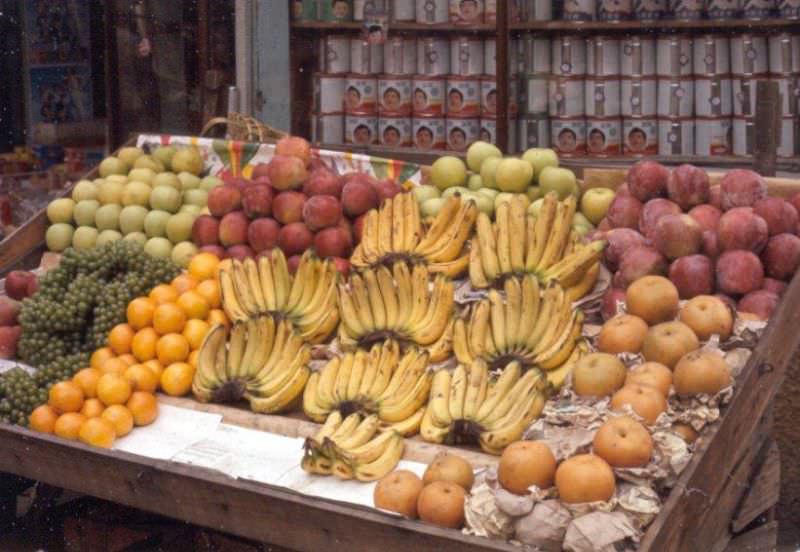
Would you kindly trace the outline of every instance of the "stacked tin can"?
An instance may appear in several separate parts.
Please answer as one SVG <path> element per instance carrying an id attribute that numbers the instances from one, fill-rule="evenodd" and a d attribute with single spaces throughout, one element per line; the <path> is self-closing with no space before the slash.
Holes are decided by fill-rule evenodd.
<path id="1" fill-rule="evenodd" d="M 362 146 L 367 146 L 379 143 L 378 116 L 378 75 L 383 72 L 383 45 L 370 43 L 359 38 L 349 38 L 350 71 L 345 78 L 344 102 L 345 108 L 344 143 Z"/>
<path id="2" fill-rule="evenodd" d="M 409 147 L 413 145 L 412 122 L 412 78 L 417 66 L 417 45 L 414 37 L 397 35 L 388 37 L 383 47 L 383 72 L 378 78 L 378 142 L 382 145 L 392 147 Z"/>
<path id="3" fill-rule="evenodd" d="M 519 151 L 534 147 L 550 147 L 550 124 L 548 114 L 548 82 L 552 71 L 550 38 L 529 33 L 524 35 L 512 45 L 511 51 L 516 54 L 518 62 L 521 112 L 516 122 L 516 136 Z"/>
<path id="4" fill-rule="evenodd" d="M 769 68 L 772 78 L 778 82 L 781 99 L 781 112 L 780 141 L 777 154 L 782 157 L 794 157 L 800 155 L 800 34 L 780 33 L 769 37 L 768 41 L 769 55 Z"/>
<path id="5" fill-rule="evenodd" d="M 694 120 L 695 92 L 693 74 L 693 66 L 692 37 L 684 35 L 663 35 L 656 40 L 657 62 L 657 82 L 658 150 L 660 155 L 694 155 Z"/>
<path id="6" fill-rule="evenodd" d="M 623 76 L 621 82 L 622 143 L 624 155 L 637 156 L 657 154 L 658 148 L 657 98 L 656 49 L 655 38 L 637 35 L 623 38 L 621 48 L 621 72 Z"/>
<path id="7" fill-rule="evenodd" d="M 482 91 L 482 78 L 484 71 L 484 43 L 481 37 L 474 35 L 457 36 L 450 39 L 449 48 L 449 73 L 446 79 L 446 137 L 447 149 L 454 151 L 465 151 L 470 144 L 478 139 L 481 127 Z M 496 107 L 496 88 L 490 97 L 493 111 Z"/>
<path id="8" fill-rule="evenodd" d="M 319 41 L 318 70 L 312 77 L 313 83 L 313 108 L 311 118 L 311 127 L 312 141 L 316 142 L 338 144 L 344 141 L 344 104 L 345 86 L 347 75 L 350 70 L 350 38 L 346 35 L 327 35 Z"/>
<path id="9" fill-rule="evenodd" d="M 617 156 L 621 154 L 622 121 L 621 90 L 621 58 L 620 53 L 621 41 L 617 38 L 598 36 L 587 39 L 587 77 L 585 81 L 584 101 L 586 120 L 586 140 L 588 156 L 601 157 Z"/>
<path id="10" fill-rule="evenodd" d="M 733 112 L 732 97 L 730 51 L 730 40 L 727 36 L 711 34 L 693 37 L 693 62 L 695 78 L 695 154 L 702 156 L 728 155 L 732 153 L 732 122 L 731 117 Z"/>
<path id="11" fill-rule="evenodd" d="M 548 112 L 550 116 L 550 146 L 562 156 L 577 156 L 586 154 L 586 108 L 584 91 L 587 68 L 587 51 L 586 40 L 577 36 L 563 36 L 552 39 L 552 75 L 548 84 Z"/>
<path id="12" fill-rule="evenodd" d="M 768 42 L 766 36 L 747 34 L 732 37 L 730 41 L 732 80 L 732 95 L 733 109 L 732 132 L 732 152 L 736 155 L 752 155 L 754 148 L 754 119 L 756 107 L 756 98 L 757 80 L 768 80 L 769 62 Z"/>
<path id="13" fill-rule="evenodd" d="M 447 37 L 421 36 L 416 41 L 416 73 L 412 78 L 412 134 L 413 144 L 420 149 L 446 149 L 445 103 L 447 82 L 447 75 L 450 70 L 450 46 Z M 420 12 L 418 4 L 417 17 L 419 19 Z"/>

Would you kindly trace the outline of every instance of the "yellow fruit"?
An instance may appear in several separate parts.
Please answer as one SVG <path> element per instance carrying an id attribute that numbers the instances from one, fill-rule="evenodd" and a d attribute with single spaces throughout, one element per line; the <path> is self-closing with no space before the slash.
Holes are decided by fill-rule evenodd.
<path id="1" fill-rule="evenodd" d="M 126 311 L 128 324 L 135 329 L 138 330 L 151 326 L 156 305 L 154 301 L 147 297 L 139 297 L 129 303 Z"/>
<path id="2" fill-rule="evenodd" d="M 193 290 L 185 291 L 178 299 L 177 302 L 178 307 L 182 310 L 189 319 L 204 319 L 208 316 L 210 309 L 209 303 L 200 294 Z"/>
<path id="3" fill-rule="evenodd" d="M 140 362 L 144 362 L 156 358 L 156 344 L 159 337 L 156 331 L 152 327 L 148 327 L 139 330 L 135 335 L 132 342 L 132 352 L 135 358 Z"/>
<path id="4" fill-rule="evenodd" d="M 141 391 L 136 391 L 131 396 L 126 405 L 133 416 L 134 422 L 136 426 L 143 426 L 151 423 L 158 417 L 158 402 L 153 394 Z"/>
<path id="5" fill-rule="evenodd" d="M 92 446 L 104 448 L 111 448 L 116 437 L 115 427 L 111 422 L 101 417 L 88 419 L 81 427 L 79 433 L 79 437 L 81 441 Z"/>
<path id="6" fill-rule="evenodd" d="M 97 387 L 97 394 L 99 399 L 107 406 L 115 404 L 123 404 L 127 401 L 131 394 L 131 385 L 125 377 L 119 374 L 107 373 L 102 376 L 98 382 Z"/>
<path id="7" fill-rule="evenodd" d="M 99 399 L 95 398 L 91 398 L 84 401 L 83 406 L 79 412 L 88 418 L 96 417 L 101 415 L 105 407 Z"/>
<path id="8" fill-rule="evenodd" d="M 124 362 L 126 366 L 130 366 L 137 363 L 137 359 L 132 354 L 128 353 L 129 354 L 124 354 L 119 356 L 118 359 Z"/>
<path id="9" fill-rule="evenodd" d="M 45 404 L 38 407 L 32 411 L 29 417 L 29 427 L 34 430 L 45 433 L 53 433 L 56 421 L 59 416 L 55 409 L 50 406 Z"/>
<path id="10" fill-rule="evenodd" d="M 216 324 L 220 324 L 224 325 L 228 329 L 230 329 L 230 322 L 222 309 L 212 309 L 209 314 L 206 320 L 209 324 L 209 326 Z"/>
<path id="11" fill-rule="evenodd" d="M 175 362 L 185 361 L 189 354 L 189 344 L 187 340 L 183 335 L 176 333 L 171 333 L 161 337 L 157 344 L 157 358 L 162 364 L 166 366 Z"/>
<path id="12" fill-rule="evenodd" d="M 78 412 L 82 407 L 84 400 L 84 395 L 82 389 L 77 383 L 70 381 L 64 381 L 54 384 L 49 391 L 49 399 L 48 404 L 59 413 L 74 412 Z"/>
<path id="13" fill-rule="evenodd" d="M 79 432 L 82 426 L 87 419 L 84 415 L 77 412 L 71 412 L 60 415 L 54 425 L 54 432 L 57 436 L 68 439 L 74 440 L 78 438 Z"/>
<path id="14" fill-rule="evenodd" d="M 94 351 L 90 359 L 90 367 L 100 369 L 105 362 L 107 360 L 114 357 L 115 355 L 112 350 L 108 347 L 104 347 Z"/>
<path id="15" fill-rule="evenodd" d="M 122 437 L 128 434 L 132 429 L 134 425 L 134 420 L 133 416 L 126 406 L 122 405 L 113 405 L 106 408 L 100 417 L 111 423 L 115 431 L 116 437 Z"/>
<path id="16" fill-rule="evenodd" d="M 182 331 L 186 321 L 186 313 L 174 303 L 165 303 L 158 306 L 154 314 L 153 327 L 158 334 L 163 335 L 170 333 L 178 333 Z"/>
<path id="17" fill-rule="evenodd" d="M 93 368 L 83 368 L 73 376 L 72 381 L 79 385 L 83 393 L 85 398 L 96 398 L 96 386 L 98 381 L 102 374 L 101 370 Z"/>
<path id="18" fill-rule="evenodd" d="M 167 366 L 161 376 L 161 387 L 164 392 L 172 396 L 182 396 L 187 394 L 191 389 L 194 370 L 189 364 L 182 362 L 177 362 Z"/>
<path id="19" fill-rule="evenodd" d="M 133 328 L 126 323 L 122 323 L 115 326 L 110 332 L 108 338 L 108 343 L 113 352 L 118 355 L 130 353 L 132 340 L 135 333 Z"/>
<path id="20" fill-rule="evenodd" d="M 193 369 L 197 369 L 197 360 L 199 356 L 199 350 L 193 350 L 189 355 L 187 362 Z"/>
<path id="21" fill-rule="evenodd" d="M 216 279 L 209 279 L 201 282 L 198 285 L 195 289 L 196 292 L 204 298 L 212 309 L 217 309 L 221 307 L 221 294 L 219 284 Z"/>
<path id="22" fill-rule="evenodd" d="M 179 295 L 189 290 L 193 289 L 197 286 L 198 282 L 195 278 L 188 274 L 180 274 L 174 278 L 170 285 L 172 286 Z"/>
<path id="23" fill-rule="evenodd" d="M 199 349 L 203 339 L 208 331 L 209 325 L 205 320 L 192 319 L 186 322 L 182 335 L 187 339 L 191 350 Z"/>
<path id="24" fill-rule="evenodd" d="M 215 274 L 215 278 L 219 279 L 220 272 L 224 270 L 229 272 L 233 264 L 233 260 L 229 258 L 220 261 L 217 266 Z"/>
<path id="25" fill-rule="evenodd" d="M 174 302 L 180 294 L 171 286 L 166 284 L 161 284 L 154 287 L 150 292 L 149 297 L 157 306 L 165 303 Z"/>
<path id="26" fill-rule="evenodd" d="M 160 382 L 161 375 L 164 369 L 163 365 L 156 359 L 152 359 L 142 364 L 149 368 L 156 376 Z"/>
<path id="27" fill-rule="evenodd" d="M 206 252 L 202 252 L 195 255 L 191 260 L 188 266 L 188 273 L 198 281 L 202 282 L 203 281 L 214 277 L 217 271 L 217 268 L 220 263 L 219 258 L 214 254 Z"/>
<path id="28" fill-rule="evenodd" d="M 157 389 L 158 383 L 158 379 L 155 373 L 149 368 L 142 364 L 136 364 L 129 367 L 124 374 L 124 376 L 128 381 L 134 391 L 143 391 L 152 393 Z"/>
<path id="29" fill-rule="evenodd" d="M 129 366 L 127 362 L 121 358 L 117 357 L 108 360 L 103 364 L 100 370 L 103 374 L 112 373 L 120 375 L 123 374 L 128 367 Z"/>

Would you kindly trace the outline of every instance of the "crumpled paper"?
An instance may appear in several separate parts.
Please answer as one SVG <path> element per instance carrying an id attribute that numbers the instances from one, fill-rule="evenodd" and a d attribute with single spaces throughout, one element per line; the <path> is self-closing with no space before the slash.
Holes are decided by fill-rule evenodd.
<path id="1" fill-rule="evenodd" d="M 515 539 L 525 544 L 534 546 L 545 552 L 557 552 L 561 550 L 567 528 L 572 519 L 571 513 L 555 498 L 537 503 L 529 514 L 514 521 Z"/>
<path id="2" fill-rule="evenodd" d="M 642 532 L 647 525 L 648 526 L 659 512 L 661 507 L 661 501 L 655 490 L 647 486 L 639 486 L 626 483 L 621 483 L 618 487 L 617 491 L 618 503 L 619 508 L 628 513 L 635 521 L 637 528 Z"/>
<path id="3" fill-rule="evenodd" d="M 485 481 L 473 486 L 471 493 L 465 504 L 465 523 L 464 534 L 507 540 L 514 534 L 513 517 L 501 511 L 495 498 L 494 490 Z"/>
<path id="4" fill-rule="evenodd" d="M 547 423 L 541 418 L 528 428 L 524 435 L 524 439 L 542 441 L 548 446 L 558 462 L 579 453 L 588 451 L 591 446 L 595 431 L 580 427 L 566 427 L 552 426 Z"/>
<path id="5" fill-rule="evenodd" d="M 479 301 L 488 296 L 488 289 L 481 289 L 473 288 L 468 278 L 455 281 L 454 300 L 458 305 L 465 306 L 471 303 Z"/>
<path id="6" fill-rule="evenodd" d="M 595 511 L 576 518 L 568 526 L 562 548 L 567 551 L 578 552 L 617 552 L 623 548 L 618 547 L 627 539 L 638 540 L 639 533 L 633 523 L 624 513 Z M 629 549 L 634 550 L 633 545 Z"/>

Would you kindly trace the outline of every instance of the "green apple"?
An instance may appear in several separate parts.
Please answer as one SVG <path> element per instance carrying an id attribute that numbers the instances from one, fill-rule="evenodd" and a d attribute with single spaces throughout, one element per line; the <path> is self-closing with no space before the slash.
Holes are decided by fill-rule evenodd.
<path id="1" fill-rule="evenodd" d="M 133 166 L 134 162 L 141 156 L 144 155 L 144 151 L 140 148 L 136 147 L 123 147 L 118 151 L 117 156 L 120 160 L 124 162 L 128 167 Z"/>
<path id="2" fill-rule="evenodd" d="M 151 193 L 151 188 L 147 183 L 136 181 L 131 181 L 124 187 L 121 198 L 121 202 L 123 206 L 134 205 L 148 206 Z"/>
<path id="3" fill-rule="evenodd" d="M 146 208 L 140 205 L 131 205 L 123 208 L 120 213 L 119 222 L 119 227 L 121 232 L 126 235 L 133 232 L 142 232 L 144 228 L 144 222 L 148 212 Z"/>
<path id="4" fill-rule="evenodd" d="M 420 208 L 421 214 L 425 217 L 433 217 L 437 215 L 441 209 L 445 201 L 445 198 L 431 198 L 421 203 Z"/>
<path id="5" fill-rule="evenodd" d="M 165 227 L 166 236 L 171 242 L 176 244 L 183 241 L 190 240 L 192 228 L 195 218 L 196 217 L 188 213 L 178 213 L 171 216 L 168 220 Z"/>
<path id="6" fill-rule="evenodd" d="M 169 186 L 177 190 L 182 191 L 182 185 L 176 174 L 168 171 L 157 174 L 153 179 L 152 184 L 153 188 L 160 186 Z"/>
<path id="7" fill-rule="evenodd" d="M 88 199 L 78 202 L 76 205 L 73 212 L 73 218 L 78 226 L 93 226 L 94 224 L 96 212 L 100 207 L 100 203 L 94 199 Z"/>
<path id="8" fill-rule="evenodd" d="M 532 165 L 534 174 L 533 178 L 535 182 L 538 182 L 542 170 L 547 167 L 559 167 L 559 161 L 557 153 L 553 150 L 548 148 L 531 148 L 522 154 L 522 159 L 529 162 Z"/>
<path id="9" fill-rule="evenodd" d="M 152 170 L 156 173 L 159 173 L 165 171 L 164 165 L 157 159 L 149 155 L 141 155 L 134 163 L 133 168 L 148 168 Z"/>
<path id="10" fill-rule="evenodd" d="M 449 188 L 458 186 L 462 187 L 466 184 L 467 174 L 466 166 L 460 158 L 453 156 L 443 156 L 438 159 L 431 165 L 430 176 L 431 183 L 439 189 L 443 191 Z"/>
<path id="11" fill-rule="evenodd" d="M 172 251 L 171 256 L 171 261 L 183 269 L 187 268 L 191 259 L 198 251 L 197 246 L 191 242 L 187 241 L 183 241 L 175 245 Z"/>
<path id="12" fill-rule="evenodd" d="M 457 186 L 448 188 L 442 192 L 441 197 L 445 199 L 457 194 L 462 196 L 469 193 L 470 191 L 468 188 L 460 186 Z"/>
<path id="13" fill-rule="evenodd" d="M 429 199 L 438 198 L 441 196 L 441 193 L 437 187 L 430 185 L 421 185 L 413 187 L 411 191 L 414 195 L 417 202 L 421 204 Z"/>
<path id="14" fill-rule="evenodd" d="M 131 241 L 138 243 L 140 246 L 144 247 L 148 239 L 144 233 L 140 232 L 133 232 L 125 235 L 124 240 Z"/>
<path id="15" fill-rule="evenodd" d="M 199 177 L 204 167 L 204 163 L 198 149 L 194 147 L 184 147 L 175 152 L 170 161 L 172 170 L 177 173 L 182 172 L 188 172 Z"/>
<path id="16" fill-rule="evenodd" d="M 99 165 L 98 170 L 100 177 L 104 178 L 108 176 L 116 174 L 123 175 L 128 172 L 128 166 L 121 160 L 113 156 L 104 158 Z"/>
<path id="17" fill-rule="evenodd" d="M 183 192 L 183 201 L 185 207 L 187 204 L 197 206 L 201 208 L 207 206 L 208 192 L 199 188 L 197 189 L 189 189 Z"/>
<path id="18" fill-rule="evenodd" d="M 494 157 L 495 158 L 502 158 L 502 151 L 494 145 L 483 141 L 476 141 L 467 149 L 466 156 L 467 165 L 472 172 L 480 172 L 481 166 L 486 159 Z"/>
<path id="19" fill-rule="evenodd" d="M 615 196 L 614 190 L 607 188 L 592 188 L 584 192 L 581 198 L 580 207 L 581 212 L 594 224 L 598 224 L 605 217 L 609 207 Z"/>
<path id="20" fill-rule="evenodd" d="M 172 244 L 168 239 L 161 237 L 153 237 L 147 241 L 144 247 L 144 251 L 148 254 L 156 258 L 165 259 L 170 259 L 172 252 Z"/>
<path id="21" fill-rule="evenodd" d="M 475 192 L 469 195 L 468 197 L 474 200 L 479 210 L 484 213 L 490 217 L 494 214 L 494 200 L 487 195 Z"/>
<path id="22" fill-rule="evenodd" d="M 578 193 L 578 189 L 576 177 L 572 171 L 568 169 L 550 166 L 543 169 L 539 176 L 539 186 L 543 196 L 552 191 L 557 193 L 560 201 L 566 199 L 569 195 Z"/>
<path id="23" fill-rule="evenodd" d="M 94 247 L 98 236 L 98 232 L 96 228 L 89 226 L 80 226 L 75 231 L 73 235 L 72 245 L 77 250 L 81 250 L 90 249 Z"/>
<path id="24" fill-rule="evenodd" d="M 106 183 L 107 182 L 114 182 L 119 183 L 123 185 L 127 184 L 129 178 L 125 175 L 111 175 L 105 178 Z"/>
<path id="25" fill-rule="evenodd" d="M 525 192 L 530 183 L 533 176 L 533 169 L 530 163 L 517 158 L 503 158 L 498 165 L 495 174 L 496 187 L 504 192 L 522 193 Z"/>
<path id="26" fill-rule="evenodd" d="M 115 203 L 101 206 L 96 212 L 95 217 L 95 226 L 99 231 L 108 230 L 117 230 L 119 227 L 119 220 L 121 212 L 121 207 Z"/>
<path id="27" fill-rule="evenodd" d="M 65 250 L 72 244 L 74 229 L 70 224 L 62 223 L 58 223 L 50 226 L 46 232 L 46 244 L 49 251 L 60 252 Z"/>
<path id="28" fill-rule="evenodd" d="M 94 182 L 87 180 L 80 180 L 73 188 L 71 196 L 76 203 L 85 200 L 93 200 L 97 198 L 98 192 L 98 187 Z"/>
<path id="29" fill-rule="evenodd" d="M 74 209 L 76 204 L 74 200 L 70 198 L 61 198 L 51 201 L 48 205 L 46 211 L 47 216 L 50 222 L 54 224 L 61 223 L 72 224 Z"/>
<path id="30" fill-rule="evenodd" d="M 166 169 L 171 169 L 171 160 L 173 156 L 177 151 L 174 146 L 159 146 L 153 151 L 152 156 L 157 159 L 163 164 Z"/>
<path id="31" fill-rule="evenodd" d="M 497 187 L 495 180 L 496 169 L 502 159 L 502 158 L 491 157 L 485 160 L 481 167 L 480 175 L 484 186 L 485 187 L 496 189 Z"/>
<path id="32" fill-rule="evenodd" d="M 181 205 L 181 192 L 174 188 L 169 186 L 156 186 L 152 191 L 150 195 L 150 205 L 152 209 L 167 211 L 171 213 L 176 213 Z"/>
<path id="33" fill-rule="evenodd" d="M 97 198 L 102 205 L 115 204 L 121 204 L 122 195 L 125 185 L 119 182 L 106 180 L 99 187 Z"/>
<path id="34" fill-rule="evenodd" d="M 543 197 L 532 202 L 529 206 L 527 211 L 529 215 L 538 216 L 539 212 L 544 201 Z"/>
<path id="35" fill-rule="evenodd" d="M 492 188 L 482 188 L 477 191 L 478 194 L 485 195 L 494 201 L 496 197 L 500 192 L 499 190 Z"/>
<path id="36" fill-rule="evenodd" d="M 128 181 L 137 181 L 152 185 L 152 181 L 156 174 L 152 169 L 148 168 L 136 168 L 138 169 L 133 169 L 129 172 L 128 177 Z"/>
<path id="37" fill-rule="evenodd" d="M 197 205 L 189 204 L 183 204 L 177 213 L 186 213 L 190 214 L 195 217 L 199 216 L 202 212 L 202 207 Z"/>
<path id="38" fill-rule="evenodd" d="M 152 210 L 146 216 L 144 222 L 144 231 L 148 238 L 159 237 L 164 237 L 166 234 L 166 224 L 172 214 L 165 211 L 157 210 Z"/>
<path id="39" fill-rule="evenodd" d="M 200 183 L 201 179 L 195 175 L 184 171 L 185 172 L 180 172 L 177 176 L 181 184 L 182 190 L 185 191 L 191 189 L 199 188 Z"/>
<path id="40" fill-rule="evenodd" d="M 207 176 L 200 180 L 200 188 L 204 190 L 209 191 L 213 188 L 222 184 L 222 181 L 218 178 L 214 176 Z"/>
<path id="41" fill-rule="evenodd" d="M 109 230 L 103 230 L 98 236 L 96 242 L 96 246 L 99 247 L 108 243 L 122 239 L 122 234 L 115 230 L 107 229 Z"/>
<path id="42" fill-rule="evenodd" d="M 580 236 L 584 236 L 594 228 L 582 225 L 574 225 L 570 228 Z"/>
<path id="43" fill-rule="evenodd" d="M 526 191 L 527 196 L 531 202 L 535 201 L 541 197 L 542 197 L 541 189 L 537 186 L 530 186 Z"/>
<path id="44" fill-rule="evenodd" d="M 572 222 L 572 226 L 583 226 L 589 229 L 594 229 L 594 225 L 584 214 L 579 211 L 574 214 Z"/>
<path id="45" fill-rule="evenodd" d="M 473 174 L 468 177 L 467 187 L 473 191 L 477 191 L 484 187 L 480 174 Z"/>

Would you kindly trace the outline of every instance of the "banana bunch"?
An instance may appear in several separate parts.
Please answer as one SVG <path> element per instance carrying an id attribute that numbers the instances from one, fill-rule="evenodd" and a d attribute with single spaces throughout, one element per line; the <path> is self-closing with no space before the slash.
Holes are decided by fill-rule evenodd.
<path id="1" fill-rule="evenodd" d="M 506 366 L 497 378 L 491 378 L 487 364 L 480 359 L 468 365 L 459 364 L 454 371 L 442 369 L 435 373 L 429 402 L 422 421 L 420 432 L 423 439 L 433 443 L 454 442 L 473 442 L 477 440 L 483 450 L 491 454 L 500 455 L 506 446 L 520 439 L 525 430 L 541 413 L 547 398 L 547 380 L 543 372 L 535 368 L 523 372 L 520 362 L 512 361 Z"/>
<path id="2" fill-rule="evenodd" d="M 322 475 L 334 475 L 342 479 L 356 479 L 360 481 L 373 481 L 379 479 L 394 469 L 402 457 L 404 449 L 404 440 L 402 435 L 390 429 L 380 430 L 378 416 L 374 414 L 363 415 L 359 413 L 353 413 L 344 418 L 339 411 L 333 411 L 320 429 L 313 437 L 306 439 L 301 467 L 307 472 Z"/>
<path id="3" fill-rule="evenodd" d="M 475 203 L 471 201 L 462 202 L 460 198 L 453 196 L 449 197 L 428 228 L 421 221 L 419 206 L 412 193 L 403 193 L 386 200 L 379 209 L 369 211 L 365 218 L 361 241 L 351 257 L 351 262 L 355 268 L 364 268 L 386 263 L 399 258 L 427 264 L 430 272 L 444 274 L 452 278 L 457 277 L 465 271 L 469 262 L 469 254 L 461 254 L 470 235 L 478 213 Z"/>
<path id="4" fill-rule="evenodd" d="M 586 286 L 589 279 L 594 286 L 594 280 L 585 276 L 593 268 L 595 280 L 599 269 L 599 261 L 606 242 L 597 240 L 584 245 L 571 227 L 576 208 L 576 199 L 572 195 L 560 203 L 555 192 L 546 194 L 537 217 L 527 214 L 524 199 L 516 197 L 497 206 L 494 225 L 488 216 L 482 213 L 478 215 L 476 223 L 476 235 L 472 240 L 470 250 L 469 273 L 472 286 L 478 288 L 489 288 L 498 280 L 513 274 L 534 273 L 542 282 L 557 281 L 565 288 L 581 285 Z M 583 288 L 578 288 L 570 295 L 574 295 Z"/>
<path id="5" fill-rule="evenodd" d="M 219 276 L 223 307 L 231 321 L 242 322 L 266 313 L 290 320 L 301 338 L 309 343 L 316 344 L 323 342 L 334 332 L 339 321 L 339 312 L 337 306 L 336 285 L 338 281 L 338 273 L 332 261 L 316 258 L 308 251 L 304 254 L 294 277 L 290 275 L 286 259 L 282 251 L 276 248 L 271 250 L 270 255 L 260 257 L 257 261 L 249 258 L 244 261 L 233 261 L 230 271 L 222 270 Z"/>
<path id="6" fill-rule="evenodd" d="M 437 362 L 447 359 L 452 349 L 452 339 L 454 300 L 454 283 L 442 273 L 435 276 L 432 289 L 429 288 L 428 268 L 421 263 L 410 268 L 404 261 L 395 261 L 391 269 L 383 265 L 365 269 L 358 273 L 351 274 L 348 283 L 339 283 L 339 302 L 341 321 L 339 328 L 340 343 L 346 349 L 369 345 L 373 342 L 391 339 L 425 348 L 429 352 L 431 362 Z"/>
<path id="7" fill-rule="evenodd" d="M 323 422 L 333 411 L 346 415 L 357 412 L 376 415 L 382 429 L 391 430 L 407 437 L 418 432 L 430 390 L 432 375 L 427 371 L 428 359 L 427 351 L 412 350 L 401 356 L 397 341 L 390 340 L 382 344 L 375 344 L 369 352 L 361 350 L 333 358 L 319 371 L 312 374 L 306 387 L 303 398 L 303 409 L 307 416 L 316 422 Z"/>
<path id="8" fill-rule="evenodd" d="M 246 398 L 254 412 L 273 413 L 287 410 L 300 396 L 310 375 L 308 366 L 311 356 L 310 348 L 293 330 L 291 322 L 287 320 L 277 322 L 272 316 L 260 316 L 235 324 L 229 333 L 224 325 L 216 324 L 210 328 L 200 347 L 192 388 L 195 397 L 202 402 L 227 402 Z"/>
<path id="9" fill-rule="evenodd" d="M 554 282 L 541 291 L 536 276 L 529 274 L 519 278 L 515 277 L 507 278 L 504 282 L 505 299 L 498 290 L 490 290 L 487 298 L 473 304 L 467 320 L 460 318 L 454 323 L 453 348 L 459 362 L 469 364 L 481 359 L 496 366 L 503 365 L 512 360 L 517 360 L 525 366 L 536 366 L 545 370 L 553 370 L 566 362 L 575 348 L 580 335 L 584 315 L 580 310 L 572 308 L 570 298 L 562 287 Z"/>

